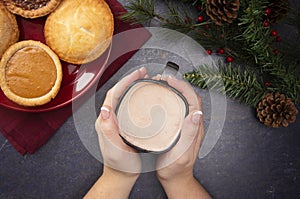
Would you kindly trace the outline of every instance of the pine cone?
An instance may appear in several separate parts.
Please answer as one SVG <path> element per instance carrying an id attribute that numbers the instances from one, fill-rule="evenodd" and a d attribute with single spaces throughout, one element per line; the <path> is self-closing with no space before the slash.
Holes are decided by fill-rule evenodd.
<path id="1" fill-rule="evenodd" d="M 207 0 L 206 3 L 206 14 L 213 20 L 215 24 L 220 26 L 226 23 L 233 23 L 231 22 L 236 18 L 237 18 L 240 2 L 239 4 L 239 0 Z"/>
<path id="2" fill-rule="evenodd" d="M 261 101 L 257 106 L 257 118 L 258 116 L 260 122 L 264 123 L 266 126 L 270 127 L 277 128 L 281 126 L 287 127 L 289 124 L 295 122 L 298 111 L 295 105 L 290 98 L 286 98 L 284 94 L 274 93 L 268 93 Z"/>
<path id="3" fill-rule="evenodd" d="M 287 14 L 290 8 L 290 5 L 288 0 L 269 0 L 269 4 L 268 7 L 270 8 L 271 12 L 268 18 L 271 23 L 277 23 L 281 21 Z"/>

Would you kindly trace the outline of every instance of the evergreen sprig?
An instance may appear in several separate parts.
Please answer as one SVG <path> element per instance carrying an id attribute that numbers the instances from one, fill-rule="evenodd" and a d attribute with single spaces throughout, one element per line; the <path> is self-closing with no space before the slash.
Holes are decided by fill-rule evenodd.
<path id="1" fill-rule="evenodd" d="M 251 106 L 255 106 L 259 102 L 261 98 L 265 93 L 266 89 L 262 86 L 261 82 L 257 79 L 257 75 L 253 72 L 244 69 L 240 66 L 233 66 L 233 64 L 222 64 L 219 61 L 219 67 L 213 67 L 206 65 L 202 65 L 196 68 L 194 71 L 184 74 L 184 78 L 189 81 L 193 85 L 204 89 L 208 89 L 216 91 L 225 94 L 231 98 L 236 99 Z"/>
<path id="2" fill-rule="evenodd" d="M 240 7 L 238 17 L 233 23 L 216 26 L 207 16 L 205 22 L 196 22 L 184 7 L 179 8 L 170 3 L 170 1 L 165 0 L 169 13 L 157 13 L 155 9 L 156 0 L 138 0 L 130 3 L 127 7 L 129 13 L 124 15 L 122 19 L 129 20 L 133 20 L 140 23 L 144 23 L 150 20 L 157 20 L 161 26 L 173 29 L 188 34 L 206 49 L 216 49 L 222 47 L 228 55 L 234 56 L 235 63 L 242 65 L 243 71 L 240 66 L 235 69 L 230 65 L 220 66 L 218 70 L 210 68 L 207 66 L 200 66 L 198 70 L 185 74 L 185 78 L 194 84 L 202 88 L 209 85 L 213 87 L 217 85 L 222 81 L 225 87 L 224 91 L 218 90 L 231 98 L 239 98 L 241 101 L 254 106 L 261 99 L 266 92 L 280 92 L 291 98 L 296 103 L 300 97 L 300 81 L 299 76 L 300 54 L 300 47 L 292 49 L 290 43 L 279 42 L 284 45 L 277 45 L 275 41 L 275 37 L 270 36 L 271 30 L 269 26 L 263 26 L 266 16 L 265 9 L 270 1 L 266 0 L 240 0 Z M 182 0 L 181 3 L 189 3 L 195 7 L 201 4 L 202 10 L 198 13 L 206 17 L 205 10 L 206 0 Z M 295 15 L 297 19 L 292 22 L 296 27 L 299 23 L 299 11 Z M 274 53 L 275 48 L 284 53 Z"/>
<path id="3" fill-rule="evenodd" d="M 238 29 L 240 33 L 234 38 L 236 43 L 245 43 L 243 48 L 244 52 L 250 60 L 250 62 L 252 58 L 255 64 L 260 64 L 268 61 L 272 55 L 270 52 L 271 51 L 270 46 L 272 42 L 272 38 L 270 36 L 270 30 L 262 25 L 263 23 L 262 16 L 264 16 L 264 9 L 269 1 L 263 0 L 251 0 L 245 10 L 241 13 L 238 19 Z"/>
<path id="4" fill-rule="evenodd" d="M 125 13 L 119 17 L 123 20 L 126 21 L 128 21 L 134 23 L 143 23 L 148 21 L 156 17 L 157 15 L 155 11 L 155 0 L 139 0 L 135 1 L 129 1 L 129 5 L 126 6 L 126 9 L 130 12 Z"/>

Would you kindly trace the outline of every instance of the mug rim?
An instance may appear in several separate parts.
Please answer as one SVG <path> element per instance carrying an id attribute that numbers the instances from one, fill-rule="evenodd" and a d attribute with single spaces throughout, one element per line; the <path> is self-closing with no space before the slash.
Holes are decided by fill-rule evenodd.
<path id="1" fill-rule="evenodd" d="M 156 80 L 147 78 L 145 79 L 140 79 L 136 80 L 130 84 L 122 94 L 116 106 L 115 114 L 117 116 L 119 109 L 121 103 L 128 92 L 132 87 L 139 83 L 146 82 L 148 82 L 160 85 L 170 90 L 176 94 L 181 98 L 185 105 L 186 110 L 185 113 L 184 117 L 186 117 L 189 113 L 189 105 L 187 100 L 181 92 L 180 92 L 175 88 L 171 86 L 166 82 L 168 81 L 160 80 Z M 154 151 L 145 149 L 140 147 L 133 144 L 127 140 L 119 133 L 119 136 L 122 138 L 123 142 L 139 151 L 139 152 L 150 153 L 158 154 L 166 152 L 170 150 L 179 140 L 181 136 L 181 128 L 176 138 L 165 150 L 159 151 Z"/>

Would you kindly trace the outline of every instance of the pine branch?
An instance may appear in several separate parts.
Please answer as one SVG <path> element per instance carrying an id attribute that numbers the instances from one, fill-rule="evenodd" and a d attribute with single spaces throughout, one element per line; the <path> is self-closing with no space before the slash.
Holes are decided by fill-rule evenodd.
<path id="1" fill-rule="evenodd" d="M 262 19 L 264 15 L 263 11 L 269 1 L 263 0 L 264 1 L 258 0 L 252 0 L 241 15 L 238 20 L 239 20 L 238 27 L 242 32 L 235 38 L 235 42 L 241 43 L 242 42 L 248 47 L 243 48 L 244 52 L 249 55 L 249 57 L 253 60 L 255 64 L 260 64 L 268 61 L 268 59 L 271 55 L 270 54 L 270 44 L 272 43 L 272 39 L 270 36 L 270 32 L 269 28 L 264 27 L 263 24 Z"/>
<path id="2" fill-rule="evenodd" d="M 242 70 L 240 66 L 234 66 L 231 64 L 221 65 L 223 64 L 219 63 L 219 67 L 215 68 L 205 65 L 200 66 L 192 72 L 184 74 L 184 78 L 194 85 L 201 88 L 206 89 L 206 88 L 215 90 L 220 93 L 225 94 L 229 97 L 235 99 L 239 99 L 240 102 L 245 103 L 249 105 L 254 106 L 260 101 L 266 91 L 258 80 L 255 73 L 246 70 Z"/>
<path id="3" fill-rule="evenodd" d="M 136 1 L 130 1 L 129 5 L 125 7 L 128 11 L 128 13 L 126 13 L 120 16 L 121 19 L 128 22 L 135 23 L 143 23 L 148 21 L 156 17 L 157 14 L 155 12 L 155 0 L 138 0 Z"/>
<path id="4" fill-rule="evenodd" d="M 225 50 L 227 55 L 232 55 L 236 59 L 235 63 L 240 63 L 246 70 L 242 70 L 239 66 L 233 68 L 230 64 L 221 66 L 217 69 L 213 69 L 206 66 L 201 66 L 196 70 L 190 73 L 185 74 L 185 78 L 194 84 L 202 88 L 213 88 L 230 97 L 238 99 L 242 102 L 254 106 L 266 92 L 280 92 L 292 98 L 295 102 L 299 99 L 300 93 L 300 84 L 299 75 L 295 69 L 300 64 L 299 53 L 295 48 L 286 54 L 287 59 L 280 54 L 279 55 L 272 53 L 275 47 L 279 49 L 277 45 L 274 45 L 274 37 L 270 36 L 270 28 L 263 25 L 265 15 L 264 10 L 270 1 L 266 0 L 240 0 L 240 7 L 238 17 L 234 23 L 217 26 L 208 18 L 203 22 L 196 22 L 191 19 L 187 11 L 182 7 L 176 7 L 167 0 L 168 14 L 164 15 L 158 14 L 155 10 L 155 0 L 139 0 L 131 3 L 127 8 L 130 12 L 122 17 L 127 20 L 133 19 L 141 23 L 151 20 L 157 20 L 161 26 L 169 28 L 188 34 L 206 49 L 217 49 L 221 47 Z M 192 3 L 193 6 L 202 5 L 201 15 L 205 16 L 205 6 L 206 0 L 182 0 L 181 3 Z M 283 51 L 291 47 L 289 44 L 282 46 Z M 269 82 L 270 86 L 265 86 L 264 82 Z M 298 11 L 297 19 L 299 24 L 300 19 Z M 221 83 L 225 87 L 218 87 Z"/>
<path id="5" fill-rule="evenodd" d="M 274 65 L 270 65 L 264 69 L 264 73 L 268 75 L 269 75 L 270 85 L 270 87 L 268 87 L 269 92 L 272 92 L 277 93 L 275 92 L 283 93 L 288 97 L 289 97 L 296 103 L 300 97 L 300 77 L 297 73 L 296 69 L 296 65 L 285 65 L 280 62 L 278 62 L 278 63 Z"/>

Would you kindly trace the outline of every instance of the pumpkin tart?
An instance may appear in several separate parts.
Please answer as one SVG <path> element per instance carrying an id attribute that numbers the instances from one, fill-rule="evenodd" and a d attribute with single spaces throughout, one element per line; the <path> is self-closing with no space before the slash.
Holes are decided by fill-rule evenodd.
<path id="1" fill-rule="evenodd" d="M 81 64 L 93 61 L 102 55 L 109 46 L 113 35 L 114 27 L 114 22 L 113 15 L 110 8 L 104 0 L 63 0 L 60 4 L 47 18 L 44 29 L 44 33 L 47 45 L 60 57 L 60 59 L 73 64 Z"/>
<path id="2" fill-rule="evenodd" d="M 4 54 L 0 63 L 0 85 L 3 92 L 8 98 L 19 105 L 28 106 L 38 106 L 47 103 L 56 96 L 60 88 L 62 77 L 62 70 L 60 61 L 57 55 L 46 45 L 38 41 L 28 40 L 16 43 L 9 48 L 7 50 Z"/>
<path id="3" fill-rule="evenodd" d="M 13 13 L 21 16 L 27 18 L 35 18 L 44 16 L 48 14 L 54 10 L 59 4 L 62 0 L 4 0 L 4 2 L 8 10 Z"/>
<path id="4" fill-rule="evenodd" d="M 19 30 L 15 16 L 7 10 L 5 6 L 0 2 L 0 47 L 0 59 L 7 48 L 18 41 L 19 35 Z"/>

